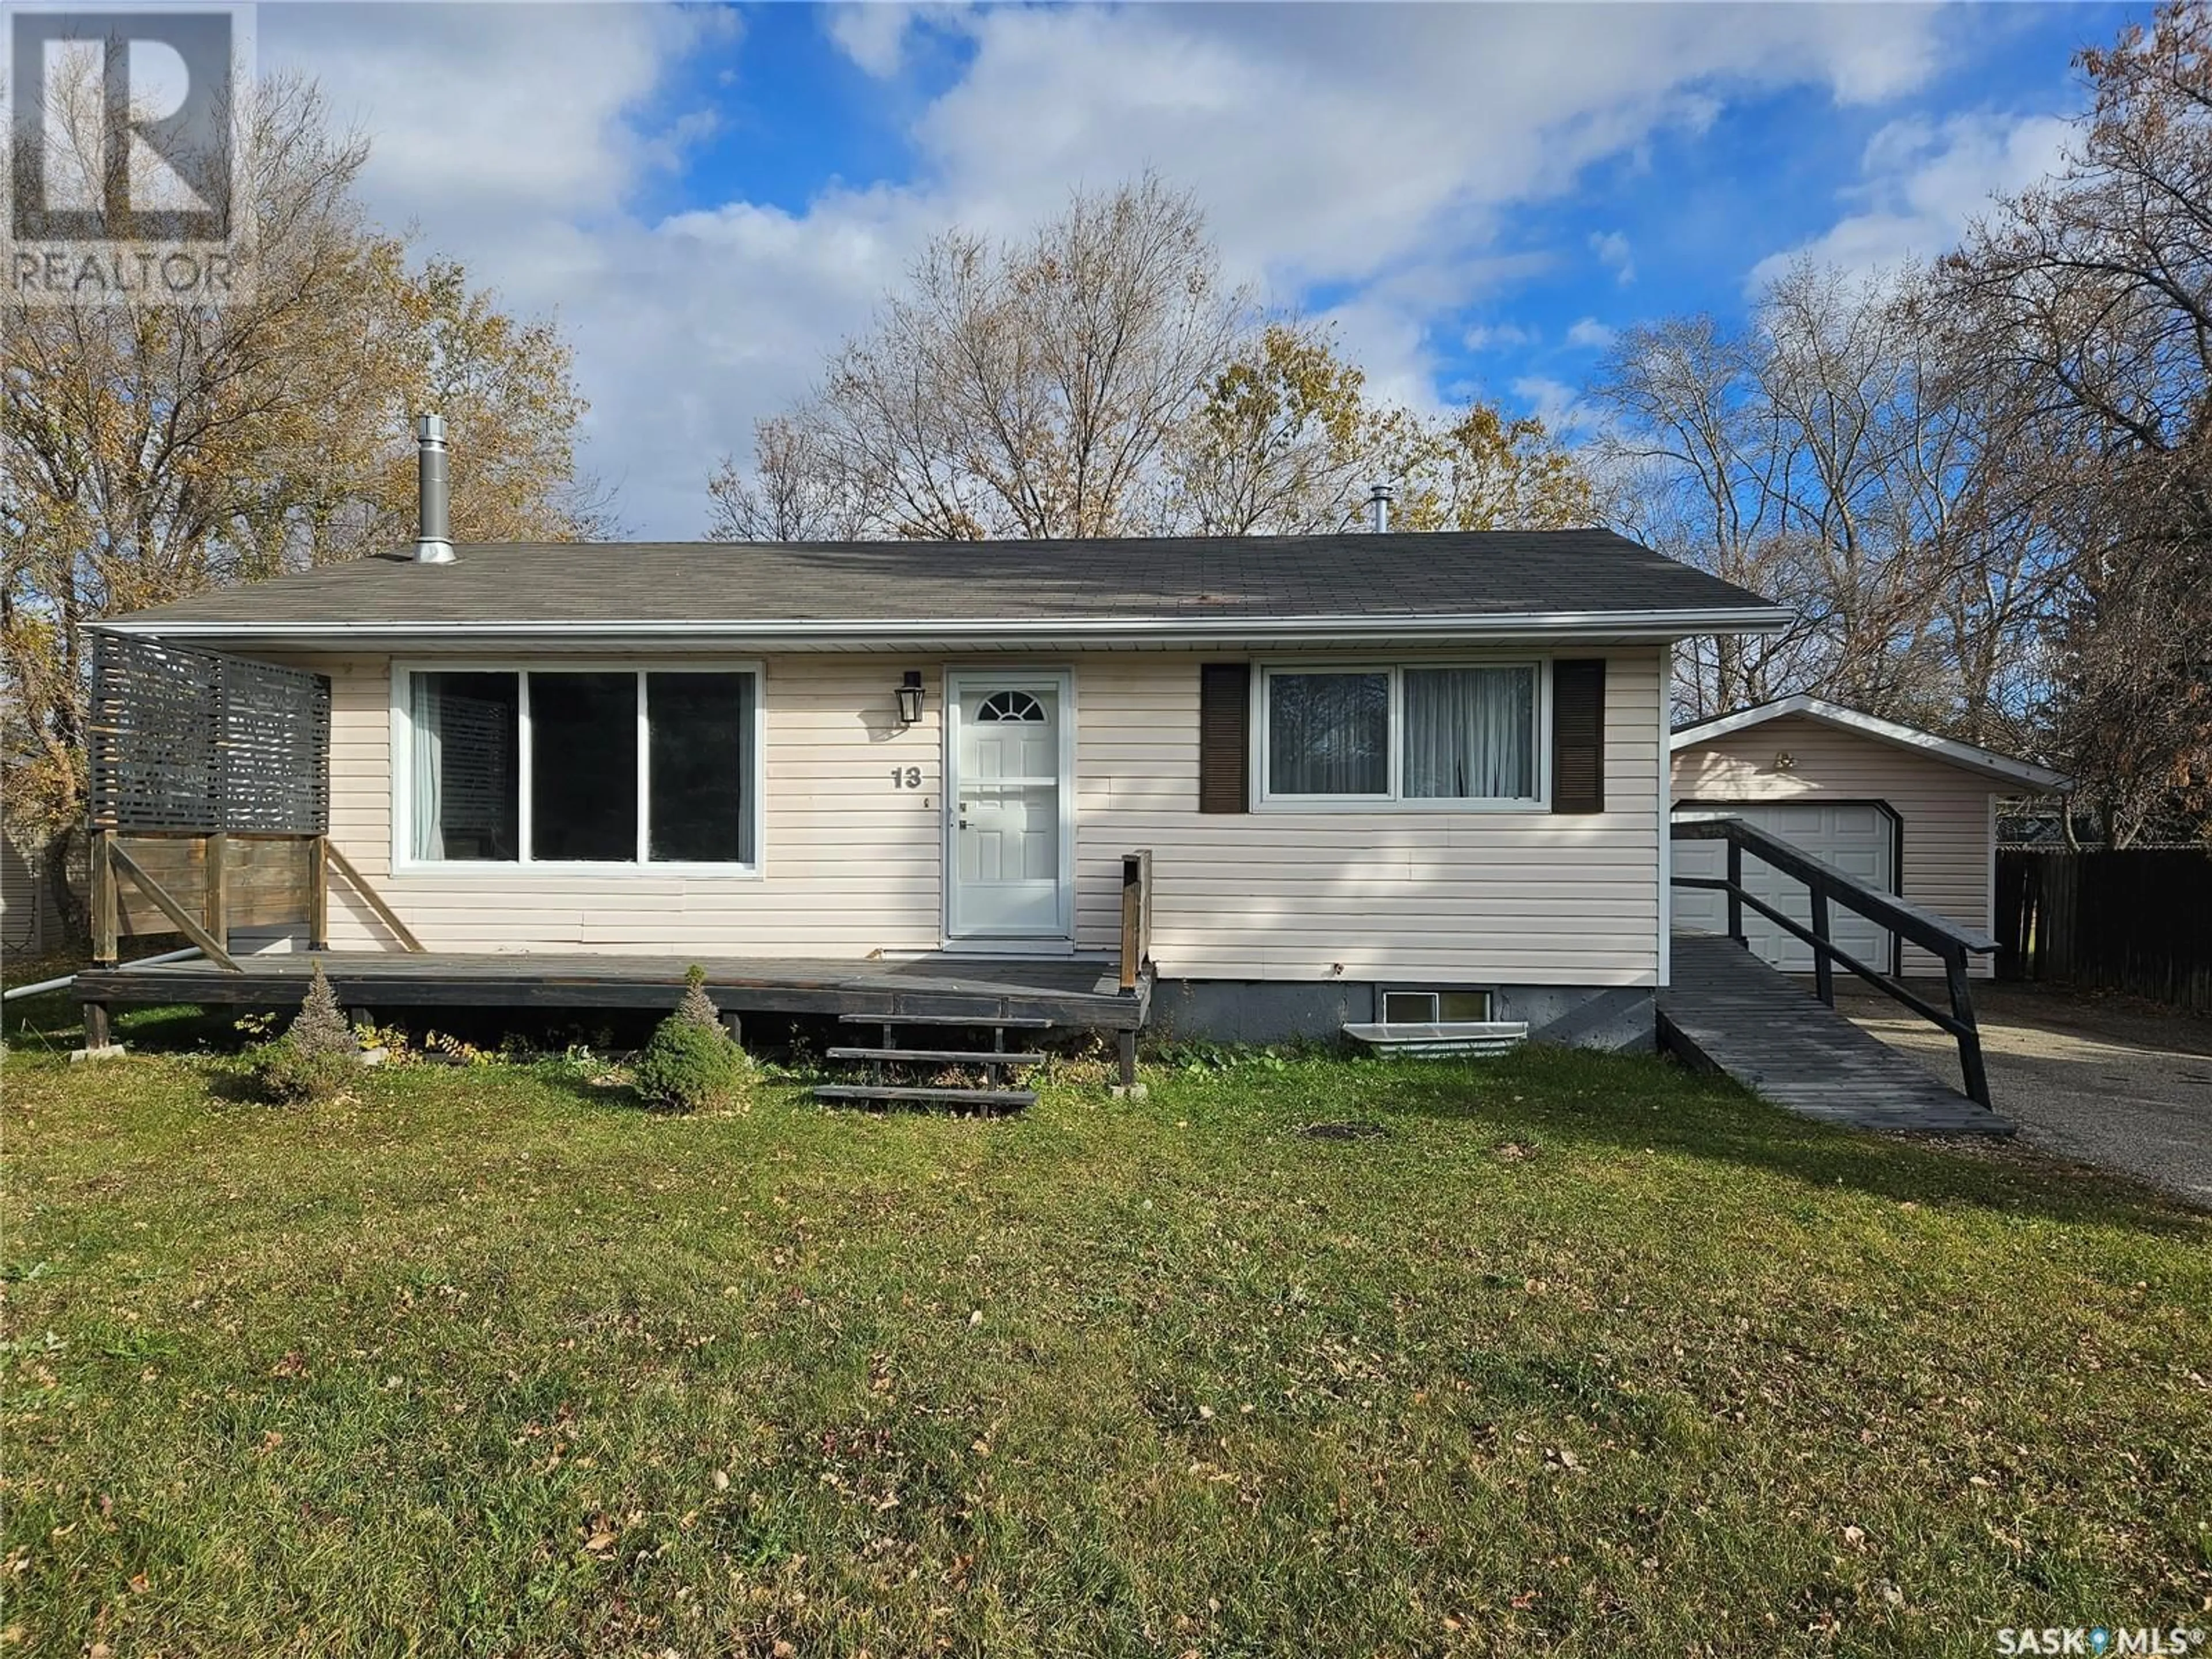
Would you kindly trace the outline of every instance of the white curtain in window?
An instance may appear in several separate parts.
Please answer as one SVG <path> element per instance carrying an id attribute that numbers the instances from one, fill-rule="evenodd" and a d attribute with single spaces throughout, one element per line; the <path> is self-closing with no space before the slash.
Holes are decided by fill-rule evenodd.
<path id="1" fill-rule="evenodd" d="M 1408 799 L 1526 799 L 1534 796 L 1535 672 L 1531 666 L 1409 669 L 1403 673 L 1403 793 Z"/>
<path id="2" fill-rule="evenodd" d="M 442 826 L 442 702 L 435 677 L 428 673 L 413 675 L 410 713 L 411 787 L 414 857 L 422 860 L 441 860 L 445 855 Z"/>
<path id="3" fill-rule="evenodd" d="M 1380 796 L 1389 793 L 1389 675 L 1382 672 L 1291 672 L 1268 675 L 1269 714 L 1268 793 L 1282 796 Z"/>

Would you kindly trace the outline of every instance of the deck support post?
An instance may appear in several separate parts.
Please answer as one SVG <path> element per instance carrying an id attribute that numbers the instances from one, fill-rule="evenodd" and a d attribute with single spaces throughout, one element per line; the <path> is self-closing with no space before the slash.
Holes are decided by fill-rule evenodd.
<path id="1" fill-rule="evenodd" d="M 217 830 L 204 837 L 204 899 L 203 912 L 204 927 L 209 935 L 228 950 L 229 940 L 228 917 L 228 836 Z"/>
<path id="2" fill-rule="evenodd" d="M 329 866 L 326 836 L 319 834 L 307 841 L 308 882 L 307 946 L 312 952 L 328 949 Z"/>
<path id="3" fill-rule="evenodd" d="M 1943 953 L 1953 1018 L 1957 1023 L 1956 1035 L 1966 1092 L 1970 1098 L 1986 1108 L 1991 1104 L 1988 1079 L 1966 973 L 1966 955 L 1963 949 L 1954 947 Z"/>
<path id="4" fill-rule="evenodd" d="M 100 966 L 113 966 L 118 959 L 118 907 L 111 855 L 112 831 L 100 829 L 92 834 L 89 858 L 89 891 L 93 959 Z"/>
<path id="5" fill-rule="evenodd" d="M 112 1041 L 108 1006 L 106 1002 L 84 1002 L 81 1006 L 84 1048 L 72 1054 L 72 1058 L 100 1058 L 121 1052 Z"/>
<path id="6" fill-rule="evenodd" d="M 1126 1028 L 1116 1032 L 1116 1067 L 1118 1080 L 1110 1091 L 1115 1098 L 1142 1099 L 1146 1096 L 1146 1087 L 1138 1079 L 1136 1031 Z"/>
<path id="7" fill-rule="evenodd" d="M 1744 929 L 1742 895 L 1743 855 L 1741 844 L 1733 836 L 1726 841 L 1726 915 L 1728 936 L 1740 945 L 1748 945 Z"/>
<path id="8" fill-rule="evenodd" d="M 1812 926 L 1817 941 L 1813 949 L 1816 993 L 1822 1002 L 1833 1008 L 1835 1001 L 1832 959 L 1826 948 L 1830 941 L 1830 911 L 1828 894 L 1823 890 L 1815 886 L 1808 890 Z"/>

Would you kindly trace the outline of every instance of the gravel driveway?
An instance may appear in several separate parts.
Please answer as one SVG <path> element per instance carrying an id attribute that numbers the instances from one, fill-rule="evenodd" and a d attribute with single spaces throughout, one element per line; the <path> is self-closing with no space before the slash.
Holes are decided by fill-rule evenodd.
<path id="1" fill-rule="evenodd" d="M 2184 1014 L 2130 999 L 2103 997 L 2044 986 L 1977 983 L 1974 998 L 1996 1109 L 2020 1122 L 2022 1139 L 2059 1155 L 2130 1174 L 2203 1207 L 2212 1208 L 2212 1018 Z M 1863 1028 L 1922 1063 L 1956 1088 L 1961 1085 L 1954 1040 L 1871 988 L 1838 978 L 1837 1006 Z M 1914 987 L 1939 1006 L 1946 1004 L 1940 984 Z"/>

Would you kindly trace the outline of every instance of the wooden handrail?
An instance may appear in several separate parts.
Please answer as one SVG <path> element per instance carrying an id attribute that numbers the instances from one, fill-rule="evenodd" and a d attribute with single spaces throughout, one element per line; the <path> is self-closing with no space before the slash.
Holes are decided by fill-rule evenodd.
<path id="1" fill-rule="evenodd" d="M 1814 954 L 1816 995 L 1833 1007 L 1832 965 L 1838 963 L 1956 1039 L 1966 1095 L 1985 1107 L 1991 1105 L 1989 1085 L 1966 970 L 1969 956 L 1995 952 L 1998 943 L 1893 895 L 1881 892 L 1763 829 L 1727 814 L 1676 819 L 1670 828 L 1674 840 L 1717 839 L 1727 842 L 1727 876 L 1722 878 L 1672 876 L 1671 884 L 1726 894 L 1729 938 L 1746 945 L 1741 911 L 1747 905 L 1810 946 Z M 1875 969 L 1832 942 L 1830 902 L 1849 908 L 1936 956 L 1943 963 L 1951 1009 L 1946 1013 L 1889 975 Z M 1808 927 L 1744 887 L 1741 860 L 1747 853 L 1807 886 L 1812 923 Z"/>
<path id="2" fill-rule="evenodd" d="M 1145 963 L 1148 961 L 1152 910 L 1151 851 L 1146 848 L 1124 854 L 1122 859 L 1121 930 L 1120 989 L 1132 993 L 1138 986 Z"/>
<path id="3" fill-rule="evenodd" d="M 1728 815 L 1677 818 L 1673 824 L 1674 839 L 1724 839 L 1810 886 L 1826 886 L 1840 899 L 1843 889 L 1851 892 L 1850 908 L 1938 955 L 1954 943 L 1971 954 L 1994 954 L 1999 943 L 1990 935 L 1969 933 L 1951 920 L 1895 896 L 1864 885 L 1851 876 L 1765 830 Z"/>
<path id="4" fill-rule="evenodd" d="M 1817 963 L 1824 969 L 1838 963 L 1863 979 L 1879 986 L 1915 1012 L 1955 1036 L 1962 1028 L 1954 1018 L 1837 945 L 1825 935 L 1803 925 L 1751 892 L 1742 890 L 1738 896 L 1741 902 L 1773 921 L 1815 950 Z M 1724 890 L 1728 884 L 1718 878 L 1676 878 L 1674 885 L 1703 890 Z M 1820 997 L 1832 1006 L 1832 983 Z"/>

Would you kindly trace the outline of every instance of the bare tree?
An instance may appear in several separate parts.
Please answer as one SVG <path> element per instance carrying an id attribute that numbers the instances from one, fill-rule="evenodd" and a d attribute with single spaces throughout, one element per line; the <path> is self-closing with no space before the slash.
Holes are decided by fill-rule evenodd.
<path id="1" fill-rule="evenodd" d="M 878 515 L 871 510 L 861 480 L 851 476 L 805 412 L 758 421 L 755 425 L 754 470 L 750 477 L 739 471 L 732 457 L 725 456 L 707 484 L 713 511 L 707 538 L 725 541 L 835 541 L 856 539 Z"/>
<path id="2" fill-rule="evenodd" d="M 1150 176 L 1107 195 L 1078 195 L 1065 215 L 1005 249 L 957 228 L 934 240 L 866 335 L 837 351 L 815 399 L 758 427 L 750 475 L 726 459 L 708 481 L 711 536 L 720 538 L 1062 537 L 1155 533 L 1294 533 L 1343 529 L 1374 480 L 1397 483 L 1405 527 L 1428 529 L 1589 524 L 1595 512 L 1589 481 L 1575 459 L 1535 419 L 1513 419 L 1480 402 L 1438 418 L 1370 403 L 1360 369 L 1340 357 L 1326 331 L 1259 314 L 1245 294 L 1225 286 L 1195 203 Z"/>
<path id="3" fill-rule="evenodd" d="M 2130 26 L 2111 49 L 2079 55 L 2094 100 L 2061 175 L 1998 205 L 1944 264 L 1948 298 L 1958 307 L 1960 330 L 2008 391 L 2017 454 L 2048 483 L 2054 520 L 2069 545 L 2048 713 L 2058 750 L 2120 845 L 2154 823 L 2212 811 L 2212 13 L 2199 4 L 2167 3 L 2148 29 Z"/>
<path id="4" fill-rule="evenodd" d="M 981 535 L 1091 536 L 1119 533 L 1129 526 L 1170 434 L 1188 418 L 1228 364 L 1251 316 L 1248 296 L 1225 284 L 1195 203 L 1150 176 L 1106 195 L 1078 194 L 1066 213 L 1020 244 L 996 249 L 969 232 L 951 230 L 933 241 L 867 336 L 848 343 L 830 364 L 813 422 L 827 465 L 850 483 L 879 532 L 955 538 Z"/>
<path id="5" fill-rule="evenodd" d="M 1620 529 L 1646 544 L 1754 591 L 1779 596 L 1786 591 L 1790 550 L 1784 538 L 1786 457 L 1762 392 L 1760 354 L 1753 337 L 1727 332 L 1708 315 L 1674 319 L 1625 331 L 1609 352 L 1589 392 L 1593 401 L 1613 416 L 1613 427 L 1598 446 L 1600 468 L 1607 475 Z M 1685 643 L 1676 693 L 1678 708 L 1695 719 L 1769 700 L 1803 678 L 1813 651 L 1813 625 L 1808 619 L 1779 638 L 1705 636 Z"/>
<path id="6" fill-rule="evenodd" d="M 2000 439 L 2002 393 L 1930 300 L 1926 273 L 1909 268 L 1857 280 L 1805 262 L 1784 273 L 1761 296 L 1748 327 L 1731 335 L 1709 319 L 1684 319 L 1629 333 L 1610 358 L 1594 395 L 1616 418 L 1605 455 L 1626 524 L 1655 545 L 1791 605 L 1800 623 L 1777 641 L 1692 641 L 1677 695 L 1686 714 L 1702 716 L 1796 690 L 1814 690 L 1853 706 L 1984 738 L 2024 732 L 2033 684 L 2020 671 L 2049 605 L 2055 550 L 2034 492 Z"/>

